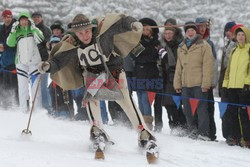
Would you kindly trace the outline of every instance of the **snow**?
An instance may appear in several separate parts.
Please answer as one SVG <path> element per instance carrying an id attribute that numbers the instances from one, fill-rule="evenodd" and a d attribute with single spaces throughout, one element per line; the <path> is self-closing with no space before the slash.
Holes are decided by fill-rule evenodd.
<path id="1" fill-rule="evenodd" d="M 106 167 L 132 167 L 149 166 L 146 161 L 145 156 L 138 148 L 137 143 L 137 133 L 134 131 L 121 126 L 112 126 L 108 125 L 104 127 L 116 144 L 107 149 L 105 161 L 98 161 L 94 160 L 94 153 L 90 151 L 89 131 L 90 127 L 89 122 L 78 122 L 54 119 L 47 116 L 45 111 L 36 111 L 32 117 L 31 126 L 32 136 L 22 136 L 21 131 L 26 128 L 29 115 L 14 109 L 7 111 L 0 108 L 0 167 L 80 167 L 85 166 Z M 121 12 L 133 16 L 138 19 L 145 17 L 150 17 L 156 20 L 159 25 L 163 24 L 166 19 L 172 17 L 176 18 L 179 24 L 183 24 L 186 21 L 193 20 L 198 16 L 211 18 L 213 22 L 211 37 L 215 44 L 219 55 L 221 55 L 221 48 L 224 44 L 222 39 L 224 26 L 227 21 L 234 20 L 249 27 L 250 9 L 249 5 L 250 1 L 240 0 L 181 0 L 177 1 L 173 0 L 125 0 L 121 1 L 113 0 L 98 0 L 94 1 L 84 0 L 58 0 L 54 1 L 48 0 L 2 0 L 0 3 L 0 11 L 7 7 L 13 10 L 14 15 L 18 17 L 18 13 L 24 10 L 29 10 L 30 12 L 41 11 L 44 17 L 45 23 L 49 25 L 55 20 L 60 19 L 67 25 L 77 13 L 83 13 L 92 18 L 96 16 L 104 15 L 108 12 Z M 221 122 L 217 104 L 215 104 L 216 110 L 215 114 L 217 129 L 217 135 L 219 142 L 210 142 L 196 141 L 186 138 L 175 137 L 170 134 L 166 112 L 165 111 L 163 117 L 165 126 L 162 133 L 156 133 L 160 150 L 160 156 L 159 163 L 152 166 L 173 167 L 195 167 L 199 166 L 206 167 L 249 167 L 250 161 L 250 149 L 246 149 L 238 147 L 230 147 L 226 145 L 221 132 Z"/>
<path id="2" fill-rule="evenodd" d="M 192 140 L 186 137 L 177 137 L 170 134 L 170 130 L 167 123 L 167 116 L 165 111 L 163 115 L 165 127 L 161 133 L 154 134 L 158 140 L 158 144 L 160 148 L 160 158 L 158 164 L 154 165 L 148 165 L 145 156 L 141 150 L 137 147 L 137 133 L 134 131 L 125 127 L 119 126 L 105 125 L 104 128 L 116 144 L 107 148 L 105 155 L 105 160 L 94 160 L 94 154 L 90 149 L 89 132 L 90 126 L 88 122 L 78 121 L 61 120 L 48 117 L 45 111 L 36 111 L 33 115 L 31 122 L 30 129 L 32 132 L 32 136 L 22 136 L 21 131 L 26 128 L 29 115 L 14 109 L 12 111 L 0 110 L 0 167 L 80 167 L 84 166 L 93 167 L 121 167 L 125 166 L 134 167 L 157 166 L 168 167 L 195 167 L 199 166 L 206 167 L 213 167 L 217 166 L 224 167 L 249 167 L 250 161 L 249 157 L 250 153 L 250 149 L 238 147 L 233 147 L 227 146 L 221 134 L 221 122 L 219 118 L 218 107 L 216 103 L 216 111 L 215 115 L 217 128 L 217 134 L 219 142 L 208 142 Z"/>

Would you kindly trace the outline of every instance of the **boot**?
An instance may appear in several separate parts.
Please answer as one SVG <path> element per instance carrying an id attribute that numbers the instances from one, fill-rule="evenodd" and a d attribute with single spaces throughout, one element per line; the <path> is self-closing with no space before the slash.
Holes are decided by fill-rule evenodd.
<path id="1" fill-rule="evenodd" d="M 147 160 L 149 164 L 153 164 L 156 163 L 159 156 L 159 149 L 156 143 L 156 141 L 155 137 L 150 134 L 147 130 L 144 129 L 140 132 L 139 137 L 139 147 L 144 148 L 146 152 L 146 154 Z"/>
<path id="2" fill-rule="evenodd" d="M 143 129 L 139 134 L 139 138 L 138 141 L 139 147 L 143 147 L 142 148 L 146 147 L 146 146 L 148 142 L 148 141 L 152 140 L 156 141 L 155 137 L 150 134 L 147 130 Z"/>
<path id="3" fill-rule="evenodd" d="M 95 126 L 92 126 L 90 132 L 90 140 L 95 142 L 97 138 L 101 138 L 101 142 L 102 141 L 107 144 L 112 145 L 114 145 L 114 143 L 110 138 L 106 132 L 102 129 L 99 128 Z"/>
<path id="4" fill-rule="evenodd" d="M 151 130 L 152 132 L 153 128 L 153 123 L 152 125 L 153 121 L 153 117 L 150 115 L 144 115 L 143 117 L 146 124 L 150 131 Z"/>

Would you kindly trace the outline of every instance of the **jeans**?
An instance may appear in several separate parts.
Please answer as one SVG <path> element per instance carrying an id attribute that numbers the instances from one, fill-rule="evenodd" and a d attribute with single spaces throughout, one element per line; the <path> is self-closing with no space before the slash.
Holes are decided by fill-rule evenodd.
<path id="1" fill-rule="evenodd" d="M 48 73 L 44 73 L 46 74 L 42 74 L 41 77 L 41 87 L 42 103 L 42 107 L 48 110 L 52 109 L 51 97 L 49 93 L 48 84 Z"/>
<path id="2" fill-rule="evenodd" d="M 151 106 L 149 102 L 148 95 L 147 91 L 136 91 L 138 98 L 139 108 L 143 116 L 144 115 L 150 115 L 151 117 L 152 113 Z"/>
<path id="3" fill-rule="evenodd" d="M 100 101 L 101 116 L 102 118 L 103 124 L 107 124 L 108 122 L 108 116 L 107 112 L 106 105 L 105 101 Z"/>
<path id="4" fill-rule="evenodd" d="M 202 135 L 203 136 L 208 136 L 209 138 L 210 130 L 210 123 L 208 109 L 208 102 L 203 100 L 207 100 L 208 98 L 208 92 L 202 92 L 200 87 L 196 86 L 198 87 L 193 87 L 189 88 L 183 87 L 182 90 L 182 96 L 186 97 L 185 98 L 183 98 L 184 112 L 187 121 L 188 127 L 189 125 L 190 130 L 196 130 L 197 128 L 197 121 L 195 117 L 195 116 L 192 115 L 190 102 L 188 98 L 187 97 L 192 98 L 204 99 L 199 101 L 196 111 L 198 122 L 198 134 Z"/>

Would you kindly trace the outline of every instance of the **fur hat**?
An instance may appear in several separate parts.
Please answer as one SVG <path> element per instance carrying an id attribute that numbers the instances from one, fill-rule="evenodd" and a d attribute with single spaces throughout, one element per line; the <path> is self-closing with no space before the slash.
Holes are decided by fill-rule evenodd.
<path id="1" fill-rule="evenodd" d="M 140 22 L 144 25 L 143 26 L 147 25 L 150 26 L 157 26 L 157 24 L 153 19 L 149 18 L 143 18 L 138 21 Z M 157 28 L 152 28 L 153 34 L 154 35 L 158 35 L 159 31 L 159 29 Z"/>
<path id="2" fill-rule="evenodd" d="M 12 16 L 12 14 L 11 10 L 7 9 L 2 12 L 2 17 L 5 17 L 9 15 L 10 16 Z"/>
<path id="3" fill-rule="evenodd" d="M 197 27 L 195 23 L 196 22 L 190 21 L 189 21 L 185 23 L 184 28 L 185 34 L 186 32 L 189 28 L 193 28 L 197 33 Z"/>
<path id="4" fill-rule="evenodd" d="M 81 14 L 77 14 L 74 18 L 71 24 L 71 31 L 76 32 L 82 30 L 86 30 L 92 28 L 97 26 L 91 23 L 91 22 L 85 15 Z"/>

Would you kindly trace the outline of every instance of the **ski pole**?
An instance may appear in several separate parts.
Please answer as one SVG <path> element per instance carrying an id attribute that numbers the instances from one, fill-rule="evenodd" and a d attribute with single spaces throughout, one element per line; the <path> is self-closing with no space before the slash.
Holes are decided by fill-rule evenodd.
<path id="1" fill-rule="evenodd" d="M 39 78 L 35 93 L 34 97 L 32 101 L 32 106 L 30 112 L 29 118 L 28 122 L 27 127 L 26 129 L 22 130 L 22 134 L 27 134 L 32 135 L 32 133 L 29 129 L 30 124 L 31 120 L 31 118 L 34 108 L 35 101 L 37 96 L 37 94 L 41 80 L 41 76 L 40 74 L 40 78 Z"/>

